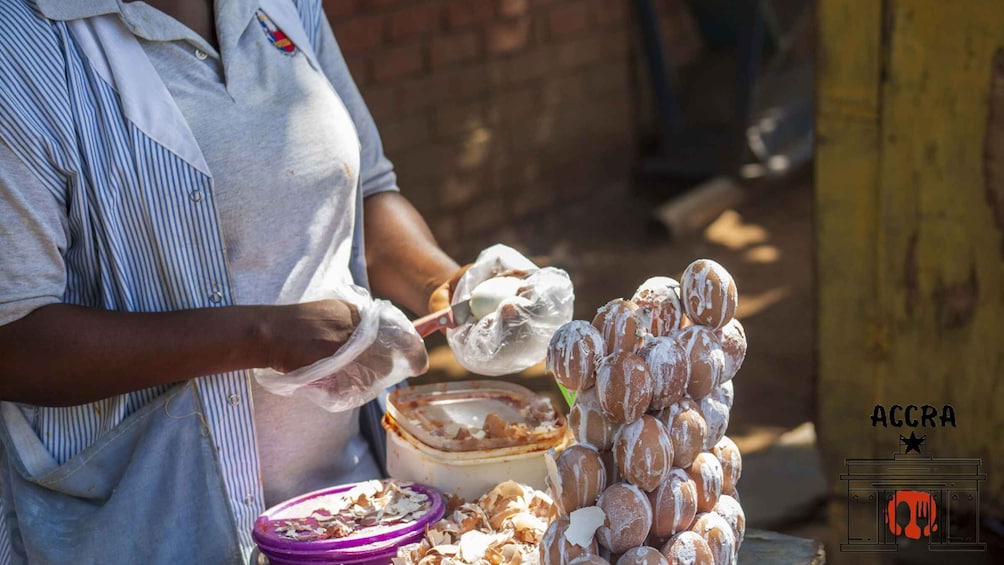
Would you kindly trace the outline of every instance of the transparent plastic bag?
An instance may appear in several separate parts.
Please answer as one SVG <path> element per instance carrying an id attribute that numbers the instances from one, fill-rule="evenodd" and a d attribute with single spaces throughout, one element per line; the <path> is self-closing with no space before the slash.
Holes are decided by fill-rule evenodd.
<path id="1" fill-rule="evenodd" d="M 273 371 L 255 371 L 255 377 L 264 389 L 272 393 L 284 396 L 301 396 L 331 412 L 343 411 L 359 407 L 376 398 L 387 388 L 408 378 L 427 372 L 428 358 L 424 342 L 405 315 L 389 301 L 373 300 L 366 289 L 349 285 L 335 290 L 329 298 L 339 299 L 352 303 L 358 309 L 360 321 L 347 342 L 333 355 L 309 365 L 284 374 Z"/>
<path id="2" fill-rule="evenodd" d="M 572 319 L 574 296 L 573 286 L 566 272 L 552 267 L 539 268 L 528 259 L 512 248 L 499 244 L 482 251 L 476 261 L 458 282 L 452 299 L 454 304 L 470 299 L 471 293 L 482 282 L 498 276 L 516 276 L 525 280 L 514 297 L 504 299 L 495 311 L 479 319 L 446 331 L 448 342 L 459 364 L 473 373 L 489 376 L 496 376 L 519 372 L 543 360 L 551 337 L 558 328 Z"/>

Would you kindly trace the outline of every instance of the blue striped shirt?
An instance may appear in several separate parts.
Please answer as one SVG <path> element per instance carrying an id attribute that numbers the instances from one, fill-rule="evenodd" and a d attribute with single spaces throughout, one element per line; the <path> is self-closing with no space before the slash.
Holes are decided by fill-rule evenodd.
<path id="1" fill-rule="evenodd" d="M 83 2 L 0 0 L 0 21 L 17 33 L 17 41 L 0 42 L 0 140 L 65 213 L 66 239 L 58 249 L 65 267 L 65 287 L 58 301 L 108 310 L 146 312 L 234 305 L 233 286 L 213 197 L 213 178 L 187 126 L 136 40 L 114 15 L 89 17 L 103 0 Z M 197 386 L 218 455 L 242 546 L 249 552 L 251 524 L 264 507 L 256 451 L 249 376 L 246 370 L 198 378 Z M 262 7 L 331 81 L 353 116 L 363 150 L 356 219 L 360 220 L 362 196 L 397 185 L 390 164 L 383 156 L 376 131 L 339 53 L 313 53 L 327 24 L 319 0 L 261 0 Z M 157 387 L 75 407 L 19 407 L 56 463 L 61 465 L 168 387 Z M 365 285 L 361 222 L 356 220 L 351 265 L 355 281 Z M 4 528 L 0 526 L 0 563 L 11 562 L 11 547 Z M 0 508 L 0 517 L 10 518 L 11 509 Z"/>

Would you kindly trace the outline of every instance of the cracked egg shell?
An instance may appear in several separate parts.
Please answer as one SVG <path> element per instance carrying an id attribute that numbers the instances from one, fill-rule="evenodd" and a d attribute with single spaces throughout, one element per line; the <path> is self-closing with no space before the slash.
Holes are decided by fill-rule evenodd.
<path id="1" fill-rule="evenodd" d="M 697 513 L 697 497 L 696 484 L 683 469 L 673 468 L 664 482 L 649 495 L 653 511 L 653 525 L 651 533 L 658 539 L 664 540 L 681 531 L 686 530 L 693 521 Z"/>
<path id="2" fill-rule="evenodd" d="M 616 565 L 668 565 L 668 562 L 663 554 L 655 548 L 647 546 L 639 546 L 628 550 L 622 554 L 618 560 Z"/>
<path id="3" fill-rule="evenodd" d="M 621 299 L 615 299 L 600 308 L 592 321 L 592 325 L 602 334 L 605 344 L 605 350 L 609 354 L 621 351 L 635 352 L 641 345 L 643 337 L 647 331 L 644 321 L 639 314 L 637 306 L 629 301 Z"/>
<path id="4" fill-rule="evenodd" d="M 724 369 L 724 353 L 714 333 L 709 329 L 703 326 L 690 326 L 679 333 L 678 338 L 685 351 L 689 361 L 689 367 L 687 393 L 691 398 L 698 400 L 709 394 L 714 387 L 718 385 L 721 380 Z"/>
<path id="5" fill-rule="evenodd" d="M 730 492 L 734 490 L 741 475 L 742 467 L 742 457 L 739 449 L 732 439 L 724 435 L 714 446 L 711 451 L 719 461 L 723 470 L 723 492 Z"/>
<path id="6" fill-rule="evenodd" d="M 593 387 L 578 394 L 568 416 L 569 427 L 579 443 L 589 445 L 601 451 L 611 449 L 619 426 L 608 419 L 604 414 L 597 395 L 597 388 Z"/>
<path id="7" fill-rule="evenodd" d="M 704 445 L 708 432 L 708 427 L 697 403 L 685 398 L 658 413 L 659 420 L 667 426 L 673 446 L 674 454 L 674 464 L 679 467 L 689 467 L 697 455 L 704 449 Z"/>
<path id="8" fill-rule="evenodd" d="M 648 492 L 652 491 L 664 481 L 670 471 L 673 461 L 673 448 L 669 433 L 661 422 L 651 415 L 644 415 L 638 420 L 621 428 L 614 443 L 614 454 L 620 474 L 629 482 Z"/>
<path id="9" fill-rule="evenodd" d="M 731 528 L 735 538 L 735 547 L 737 552 L 743 541 L 746 527 L 745 516 L 743 509 L 737 500 L 729 495 L 722 494 L 712 511 L 719 515 L 728 523 Z"/>
<path id="10" fill-rule="evenodd" d="M 743 363 L 747 352 L 747 341 L 744 328 L 738 319 L 733 319 L 715 332 L 723 351 L 724 357 L 723 382 L 728 382 L 737 374 Z"/>
<path id="11" fill-rule="evenodd" d="M 649 407 L 649 411 L 660 410 L 683 398 L 686 393 L 689 374 L 689 357 L 680 343 L 674 336 L 666 336 L 648 340 L 639 352 L 639 356 L 643 358 L 647 365 L 652 376 L 653 384 L 653 396 Z"/>
<path id="12" fill-rule="evenodd" d="M 702 452 L 697 456 L 692 464 L 687 469 L 688 474 L 695 484 L 697 492 L 697 507 L 699 513 L 710 512 L 716 503 L 722 491 L 723 479 L 723 472 L 721 464 L 715 456 L 708 452 Z"/>
<path id="13" fill-rule="evenodd" d="M 595 383 L 596 364 L 605 356 L 605 343 L 600 331 L 586 321 L 576 320 L 563 325 L 555 332 L 550 341 L 546 356 L 546 372 L 569 390 L 582 391 L 592 388 Z"/>
<path id="14" fill-rule="evenodd" d="M 599 453 L 592 447 L 580 444 L 568 447 L 555 457 L 548 453 L 546 459 L 548 470 L 548 482 L 554 501 L 562 515 L 568 514 L 577 509 L 594 505 L 601 492 L 607 487 L 607 472 Z"/>
<path id="15" fill-rule="evenodd" d="M 702 449 L 709 450 L 723 438 L 727 430 L 730 417 L 730 409 L 725 403 L 720 401 L 714 394 L 707 396 L 700 400 L 699 404 L 701 413 L 707 425 L 707 432 Z"/>
<path id="16" fill-rule="evenodd" d="M 590 546 L 585 548 L 572 543 L 566 538 L 565 533 L 570 526 L 570 518 L 566 516 L 555 520 L 548 527 L 538 547 L 541 565 L 566 565 L 572 560 L 579 557 L 597 552 L 595 540 Z"/>
<path id="17" fill-rule="evenodd" d="M 653 385 L 651 375 L 643 359 L 633 352 L 619 352 L 608 356 L 601 361 L 597 372 L 596 385 L 598 400 L 604 415 L 609 421 L 619 424 L 626 424 L 638 420 L 646 411 L 651 402 L 653 391 Z"/>
<path id="18" fill-rule="evenodd" d="M 607 488 L 600 496 L 598 504 L 606 514 L 606 523 L 596 531 L 597 539 L 601 545 L 613 553 L 621 553 L 633 547 L 643 545 L 651 528 L 652 512 L 648 497 L 636 486 L 626 483 L 618 483 Z"/>
<path id="19" fill-rule="evenodd" d="M 708 543 L 700 534 L 688 530 L 677 534 L 670 538 L 662 548 L 662 552 L 671 565 L 714 565 L 714 557 Z"/>
<path id="20" fill-rule="evenodd" d="M 715 565 L 734 565 L 737 549 L 736 541 L 731 527 L 723 517 L 713 512 L 708 512 L 698 515 L 690 529 L 705 539 L 711 551 Z"/>
<path id="21" fill-rule="evenodd" d="M 681 295 L 687 317 L 696 324 L 715 329 L 722 327 L 733 319 L 737 308 L 738 294 L 736 285 L 732 277 L 724 267 L 715 261 L 707 259 L 699 259 L 690 264 L 683 273 L 681 284 Z"/>
<path id="22" fill-rule="evenodd" d="M 650 319 L 649 331 L 655 336 L 663 336 L 680 329 L 683 316 L 683 308 L 680 296 L 680 283 L 670 277 L 652 277 L 644 282 L 639 286 L 631 300 L 635 304 L 640 308 L 648 312 Z"/>

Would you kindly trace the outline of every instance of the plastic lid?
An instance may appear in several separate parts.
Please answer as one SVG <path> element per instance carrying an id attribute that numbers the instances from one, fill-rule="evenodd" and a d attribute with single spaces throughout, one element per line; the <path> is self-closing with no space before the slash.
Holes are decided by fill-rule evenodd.
<path id="1" fill-rule="evenodd" d="M 402 544 L 421 536 L 426 526 L 442 518 L 445 512 L 445 504 L 439 492 L 428 486 L 400 481 L 384 480 L 337 486 L 308 493 L 276 505 L 258 517 L 251 536 L 264 553 L 305 556 L 319 554 L 366 555 Z M 360 499 L 364 504 L 356 504 Z"/>
<path id="2" fill-rule="evenodd" d="M 393 390 L 388 397 L 388 412 L 397 424 L 419 441 L 433 448 L 448 452 L 463 452 L 515 448 L 526 449 L 536 447 L 545 449 L 559 443 L 567 432 L 566 420 L 561 412 L 555 409 L 548 398 L 534 393 L 525 387 L 501 381 L 479 380 L 403 387 Z"/>

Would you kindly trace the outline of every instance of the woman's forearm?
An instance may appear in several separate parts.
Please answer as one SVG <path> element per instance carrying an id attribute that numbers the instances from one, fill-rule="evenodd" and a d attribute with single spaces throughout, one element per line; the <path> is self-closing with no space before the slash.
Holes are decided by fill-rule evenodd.
<path id="1" fill-rule="evenodd" d="M 394 192 L 385 192 L 368 197 L 364 203 L 366 257 L 370 282 L 375 294 L 386 297 L 417 314 L 427 314 L 429 298 L 433 291 L 456 273 L 459 267 L 445 252 L 440 249 L 427 225 L 419 213 L 401 194 Z"/>

